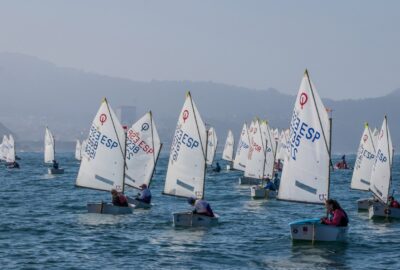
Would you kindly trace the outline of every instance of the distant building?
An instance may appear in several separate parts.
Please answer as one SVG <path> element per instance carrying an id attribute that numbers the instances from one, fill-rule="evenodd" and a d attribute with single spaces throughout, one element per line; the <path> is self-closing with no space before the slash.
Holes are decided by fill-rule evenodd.
<path id="1" fill-rule="evenodd" d="M 118 117 L 122 125 L 130 127 L 136 120 L 136 107 L 134 106 L 121 106 L 116 109 L 117 118 Z"/>

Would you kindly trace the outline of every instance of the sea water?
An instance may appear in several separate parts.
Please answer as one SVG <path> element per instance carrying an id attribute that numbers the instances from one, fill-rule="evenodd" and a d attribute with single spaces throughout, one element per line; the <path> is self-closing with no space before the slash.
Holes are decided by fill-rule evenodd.
<path id="1" fill-rule="evenodd" d="M 400 221 L 369 221 L 367 212 L 357 212 L 356 200 L 371 196 L 368 192 L 350 190 L 351 170 L 333 171 L 331 177 L 331 198 L 337 199 L 348 213 L 350 220 L 349 240 L 345 243 L 292 243 L 288 223 L 304 218 L 321 217 L 325 214 L 324 206 L 294 203 L 272 200 L 251 200 L 249 186 L 238 186 L 238 178 L 243 174 L 238 171 L 207 172 L 205 197 L 220 216 L 220 225 L 210 228 L 173 228 L 171 212 L 191 209 L 185 199 L 161 195 L 165 178 L 168 159 L 168 153 L 161 154 L 151 187 L 153 198 L 153 207 L 149 210 L 135 210 L 132 215 L 119 216 L 88 214 L 86 208 L 87 202 L 110 201 L 110 193 L 75 187 L 75 181 L 80 163 L 73 158 L 73 153 L 58 153 L 59 166 L 65 169 L 64 175 L 48 176 L 42 153 L 20 153 L 21 170 L 10 170 L 0 166 L 0 269 L 133 269 L 137 268 L 152 269 L 363 269 L 400 269 L 399 255 L 400 251 Z M 395 157 L 393 169 L 394 189 L 398 188 L 400 173 L 400 157 Z M 137 194 L 136 190 L 127 188 L 126 193 L 130 195 Z M 349 156 L 349 163 L 354 164 L 354 156 Z M 225 169 L 225 163 L 220 161 L 221 167 Z"/>

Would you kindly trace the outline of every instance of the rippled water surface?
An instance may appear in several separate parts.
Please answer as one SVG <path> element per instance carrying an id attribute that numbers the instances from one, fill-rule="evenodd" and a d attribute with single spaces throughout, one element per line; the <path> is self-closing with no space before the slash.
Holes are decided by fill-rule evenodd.
<path id="1" fill-rule="evenodd" d="M 375 222 L 368 219 L 367 213 L 357 213 L 355 200 L 369 195 L 368 193 L 349 190 L 352 171 L 336 171 L 332 173 L 331 197 L 338 199 L 349 214 L 351 225 L 348 243 L 342 244 L 330 244 L 292 243 L 290 237 L 288 223 L 298 219 L 323 216 L 324 211 L 322 206 L 292 203 L 273 200 L 251 200 L 249 187 L 238 186 L 239 172 L 208 173 L 206 183 L 206 198 L 221 217 L 219 226 L 206 229 L 175 229 L 172 225 L 171 213 L 178 210 L 188 210 L 189 206 L 184 199 L 161 195 L 168 160 L 166 154 L 161 155 L 152 185 L 153 205 L 152 210 L 136 210 L 133 215 L 115 216 L 88 214 L 85 207 L 88 201 L 110 201 L 110 195 L 105 192 L 74 187 L 79 164 L 70 153 L 59 153 L 60 164 L 66 171 L 64 175 L 54 177 L 48 175 L 41 153 L 20 153 L 21 170 L 10 170 L 0 167 L 0 269 L 133 269 L 141 266 L 145 269 L 284 269 L 288 268 L 307 269 L 400 269 L 399 255 L 400 251 L 400 222 Z M 396 157 L 394 167 L 394 188 L 398 187 L 400 158 Z M 136 190 L 128 189 L 127 194 L 136 194 Z M 353 164 L 354 158 L 348 159 Z"/>

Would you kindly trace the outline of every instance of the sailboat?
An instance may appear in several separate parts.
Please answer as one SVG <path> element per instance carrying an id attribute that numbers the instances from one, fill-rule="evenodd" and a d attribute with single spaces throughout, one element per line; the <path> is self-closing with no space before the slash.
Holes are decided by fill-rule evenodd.
<path id="1" fill-rule="evenodd" d="M 244 123 L 239 140 L 233 164 L 233 169 L 242 171 L 244 172 L 245 170 L 249 148 L 249 136 L 248 132 L 247 125 L 248 124 Z"/>
<path id="2" fill-rule="evenodd" d="M 171 147 L 167 172 L 163 194 L 168 195 L 186 198 L 192 198 L 203 199 L 204 195 L 207 152 L 207 131 L 205 125 L 191 96 L 190 91 L 186 95 L 186 99 L 179 116 Z M 218 216 L 212 217 L 196 214 L 192 212 L 178 212 L 173 214 L 173 222 L 174 226 L 184 226 L 188 227 L 201 226 L 210 226 L 218 223 Z"/>
<path id="3" fill-rule="evenodd" d="M 208 134 L 207 143 L 208 141 L 207 150 L 207 157 L 206 164 L 211 166 L 212 165 L 214 160 L 217 147 L 218 140 L 217 137 L 215 130 L 213 127 L 210 127 L 207 134 Z"/>
<path id="4" fill-rule="evenodd" d="M 50 130 L 46 127 L 44 142 L 44 162 L 49 164 L 53 163 L 54 160 L 55 162 L 55 140 L 53 135 Z M 51 167 L 53 168 L 48 168 L 48 173 L 51 174 L 62 174 L 64 173 L 64 169 Z"/>
<path id="5" fill-rule="evenodd" d="M 383 122 L 378 138 L 377 142 L 375 159 L 372 168 L 370 180 L 370 190 L 378 200 L 377 202 L 374 201 L 369 207 L 369 219 L 382 218 L 400 218 L 400 208 L 394 208 L 389 205 L 390 188 L 392 180 L 392 170 L 394 151 L 388 124 L 387 118 L 385 115 Z"/>
<path id="6" fill-rule="evenodd" d="M 93 120 L 89 133 L 86 146 L 82 154 L 82 158 L 76 182 L 76 186 L 109 192 L 114 189 L 123 193 L 125 184 L 125 144 L 126 137 L 125 132 L 116 115 L 105 98 L 104 98 L 98 111 Z M 89 213 L 112 214 L 129 214 L 133 212 L 133 207 L 124 207 L 116 206 L 111 203 L 99 202 L 101 203 L 94 203 L 88 202 L 87 207 Z"/>
<path id="7" fill-rule="evenodd" d="M 231 130 L 229 130 L 228 133 L 225 144 L 222 156 L 222 160 L 223 159 L 229 162 L 229 163 L 226 167 L 226 168 L 228 171 L 232 168 L 233 160 L 234 142 L 234 138 L 233 134 Z"/>
<path id="8" fill-rule="evenodd" d="M 262 180 L 267 179 L 272 180 L 274 172 L 274 167 L 276 151 L 273 151 L 273 145 L 276 144 L 275 138 L 273 137 L 273 133 L 269 127 L 267 121 L 262 121 L 260 125 L 261 137 L 263 144 L 263 161 L 264 159 L 263 168 L 263 173 Z M 251 196 L 253 199 L 274 198 L 276 197 L 277 193 L 275 190 L 268 190 L 263 187 L 264 181 L 263 181 L 257 185 L 250 188 L 251 192 Z"/>
<path id="9" fill-rule="evenodd" d="M 331 132 L 331 120 L 306 70 L 299 89 L 295 104 L 292 118 L 290 126 L 291 149 L 289 158 L 285 161 L 282 174 L 280 186 L 277 198 L 281 200 L 317 204 L 323 204 L 329 197 L 330 172 Z M 320 223 L 320 218 L 316 218 L 297 221 L 290 223 L 291 236 L 293 240 L 326 241 L 341 241 L 346 239 L 348 228 L 325 225 Z"/>
<path id="10" fill-rule="evenodd" d="M 2 144 L 1 142 L 0 149 L 0 159 L 4 161 L 8 160 L 7 159 L 8 154 L 9 150 L 9 146 L 8 137 L 5 135 L 3 135 Z"/>
<path id="11" fill-rule="evenodd" d="M 259 119 L 255 119 L 255 120 L 251 122 L 248 132 L 249 140 L 249 149 L 247 157 L 246 165 L 244 173 L 244 176 L 239 178 L 239 184 L 244 185 L 254 185 L 261 184 L 262 180 L 264 177 L 265 155 L 265 144 L 260 125 Z"/>
<path id="12" fill-rule="evenodd" d="M 7 146 L 5 147 L 6 151 L 5 156 L 6 154 L 6 164 L 7 168 L 12 169 L 18 169 L 20 168 L 18 163 L 16 161 L 16 154 L 14 137 L 10 134 L 8 138 L 5 142 L 5 143 Z"/>
<path id="13" fill-rule="evenodd" d="M 290 142 L 289 138 L 290 134 L 290 130 L 288 129 L 286 130 L 282 130 L 279 137 L 279 141 L 278 143 L 276 155 L 276 159 L 278 163 L 278 167 L 277 169 L 281 171 L 282 169 L 282 165 L 281 165 L 285 159 L 289 157 L 290 153 L 289 151 L 290 147 Z"/>
<path id="14" fill-rule="evenodd" d="M 364 129 L 360 142 L 357 154 L 352 177 L 351 182 L 351 189 L 366 191 L 369 191 L 370 185 L 371 170 L 375 161 L 375 141 L 371 131 L 367 123 L 366 122 Z M 364 199 L 357 200 L 358 210 L 368 210 L 370 204 L 373 202 L 374 198 L 368 198 Z"/>
<path id="15" fill-rule="evenodd" d="M 150 187 L 151 182 L 162 145 L 154 121 L 151 111 L 147 113 L 135 123 L 132 126 L 127 132 L 126 149 L 126 158 L 125 181 L 126 185 L 140 190 L 142 185 L 145 183 L 147 187 Z M 128 202 L 138 208 L 148 209 L 152 205 L 133 198 L 128 197 Z"/>
<path id="16" fill-rule="evenodd" d="M 80 141 L 78 140 L 76 140 L 75 156 L 75 159 L 79 161 L 81 160 L 81 156 L 82 146 Z"/>

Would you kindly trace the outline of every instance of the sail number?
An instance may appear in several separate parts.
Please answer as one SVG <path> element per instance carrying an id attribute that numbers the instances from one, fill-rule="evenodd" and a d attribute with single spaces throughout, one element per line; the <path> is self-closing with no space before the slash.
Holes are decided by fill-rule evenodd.
<path id="1" fill-rule="evenodd" d="M 172 160 L 177 161 L 181 147 L 182 146 L 184 146 L 190 149 L 197 148 L 199 145 L 199 141 L 198 141 L 186 133 L 178 126 L 175 132 L 175 133 L 171 148 L 171 154 Z"/>
<path id="2" fill-rule="evenodd" d="M 378 159 L 380 162 L 386 162 L 387 160 L 387 158 L 381 150 L 380 148 L 377 153 L 377 157 L 375 161 L 375 163 Z"/>
<path id="3" fill-rule="evenodd" d="M 320 132 L 319 132 L 312 127 L 310 127 L 308 123 L 302 122 L 300 118 L 298 116 L 298 112 L 294 111 L 290 127 L 291 139 L 291 156 L 293 160 L 296 160 L 296 155 L 300 146 L 302 139 L 306 139 L 314 143 L 314 142 L 319 140 L 321 136 Z"/>
<path id="4" fill-rule="evenodd" d="M 104 145 L 107 148 L 112 149 L 118 146 L 118 142 L 114 141 L 114 140 L 109 138 L 105 135 L 103 134 L 99 131 L 97 129 L 93 124 L 90 130 L 89 135 L 86 147 L 85 146 L 85 151 L 86 153 L 90 159 L 94 159 L 99 145 L 100 144 Z"/>
<path id="5" fill-rule="evenodd" d="M 127 137 L 128 137 L 127 144 L 127 158 L 130 159 L 133 155 L 138 153 L 141 148 L 145 153 L 150 154 L 154 153 L 154 149 L 143 140 L 141 139 L 140 134 L 140 133 L 130 129 L 128 132 Z"/>

